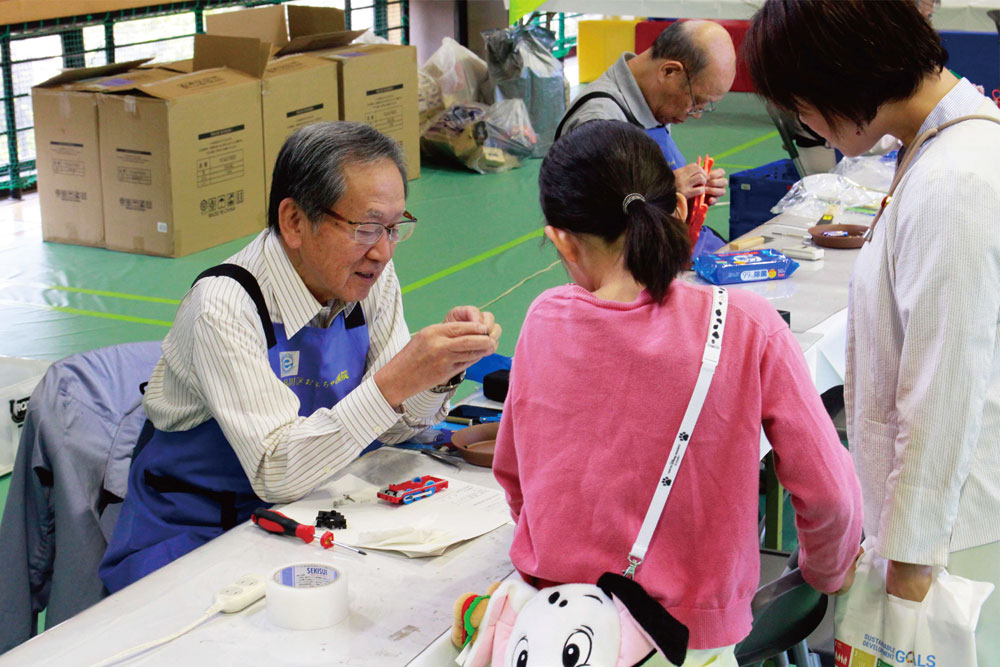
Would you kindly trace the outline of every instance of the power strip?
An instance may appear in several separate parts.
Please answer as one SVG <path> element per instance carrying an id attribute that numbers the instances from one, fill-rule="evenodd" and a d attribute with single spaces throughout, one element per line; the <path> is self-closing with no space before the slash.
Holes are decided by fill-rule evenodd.
<path id="1" fill-rule="evenodd" d="M 221 612 L 229 614 L 239 612 L 265 596 L 266 590 L 266 582 L 264 578 L 258 575 L 249 574 L 243 576 L 239 581 L 215 593 L 215 605 Z"/>
<path id="2" fill-rule="evenodd" d="M 156 648 L 190 631 L 219 612 L 230 614 L 240 612 L 265 596 L 266 592 L 266 581 L 263 576 L 252 574 L 242 576 L 237 582 L 226 587 L 215 593 L 213 604 L 209 607 L 201 617 L 178 631 L 168 636 L 130 648 L 96 664 L 91 667 L 105 667 L 126 660 L 146 651 Z"/>

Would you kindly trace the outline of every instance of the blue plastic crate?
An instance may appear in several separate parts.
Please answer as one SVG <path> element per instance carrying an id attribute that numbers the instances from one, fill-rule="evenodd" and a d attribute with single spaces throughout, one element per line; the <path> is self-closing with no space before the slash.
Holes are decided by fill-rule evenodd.
<path id="1" fill-rule="evenodd" d="M 783 159 L 758 167 L 731 174 L 729 180 L 731 204 L 730 211 L 730 239 L 734 239 L 769 220 L 774 216 L 770 210 L 800 178 L 791 159 Z"/>

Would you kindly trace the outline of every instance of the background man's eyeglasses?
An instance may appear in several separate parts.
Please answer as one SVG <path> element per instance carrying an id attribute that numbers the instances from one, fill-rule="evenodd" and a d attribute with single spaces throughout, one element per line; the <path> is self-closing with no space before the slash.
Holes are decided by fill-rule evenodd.
<path id="1" fill-rule="evenodd" d="M 686 113 L 688 117 L 695 117 L 705 113 L 712 113 L 716 108 L 715 102 L 711 101 L 706 102 L 699 108 L 694 94 L 690 76 L 686 67 L 685 68 L 685 74 L 689 90 L 691 102 L 691 106 Z"/>

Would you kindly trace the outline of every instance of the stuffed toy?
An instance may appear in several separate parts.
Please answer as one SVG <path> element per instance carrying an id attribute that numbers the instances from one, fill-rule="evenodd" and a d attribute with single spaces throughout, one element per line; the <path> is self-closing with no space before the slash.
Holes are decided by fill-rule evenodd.
<path id="1" fill-rule="evenodd" d="M 480 625 L 485 614 L 490 597 L 502 583 L 495 582 L 488 587 L 485 596 L 478 596 L 473 593 L 466 593 L 457 600 L 454 607 L 454 617 L 451 636 L 453 644 L 460 649 L 470 642 L 475 640 L 477 629 Z"/>
<path id="2" fill-rule="evenodd" d="M 605 573 L 596 584 L 566 584 L 539 590 L 519 580 L 507 580 L 491 591 L 489 597 L 463 596 L 455 606 L 456 617 L 452 637 L 457 646 L 466 645 L 459 662 L 464 658 L 464 667 L 578 667 L 631 667 L 644 664 L 657 650 L 676 666 L 685 661 L 689 631 L 635 582 L 619 574 Z"/>

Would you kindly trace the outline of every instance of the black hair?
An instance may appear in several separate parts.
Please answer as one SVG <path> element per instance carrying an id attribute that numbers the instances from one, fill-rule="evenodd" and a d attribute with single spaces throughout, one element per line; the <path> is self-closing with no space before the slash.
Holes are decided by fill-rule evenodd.
<path id="1" fill-rule="evenodd" d="M 686 67 L 690 76 L 695 77 L 708 66 L 709 60 L 707 54 L 696 44 L 684 22 L 680 21 L 674 21 L 658 35 L 651 48 L 651 54 L 654 59 L 666 59 L 679 61 Z"/>
<path id="2" fill-rule="evenodd" d="M 344 194 L 346 187 L 344 169 L 347 164 L 366 164 L 386 159 L 392 160 L 400 171 L 405 193 L 407 188 L 406 167 L 402 150 L 396 141 L 367 125 L 353 122 L 340 121 L 315 123 L 301 128 L 288 137 L 281 149 L 275 163 L 269 196 L 268 225 L 274 233 L 280 234 L 278 215 L 280 204 L 285 198 L 292 198 L 315 227 L 322 218 L 322 209 L 334 207 Z"/>
<path id="3" fill-rule="evenodd" d="M 797 114 L 802 103 L 812 106 L 831 124 L 838 117 L 860 125 L 871 123 L 882 104 L 909 98 L 915 93 L 925 76 L 941 71 L 948 57 L 939 37 L 912 0 L 768 0 L 753 16 L 742 47 L 743 55 L 758 93 L 786 111 Z"/>
<path id="4" fill-rule="evenodd" d="M 691 246 L 684 223 L 672 215 L 677 203 L 674 176 L 657 143 L 639 128 L 621 121 L 595 120 L 583 124 L 554 143 L 543 161 L 539 177 L 541 207 L 548 225 L 576 234 L 594 235 L 610 245 L 624 235 L 624 264 L 635 279 L 645 287 L 656 301 L 662 301 L 671 280 L 690 264 Z M 636 199 L 623 211 L 624 199 L 635 192 L 646 200 Z"/>

